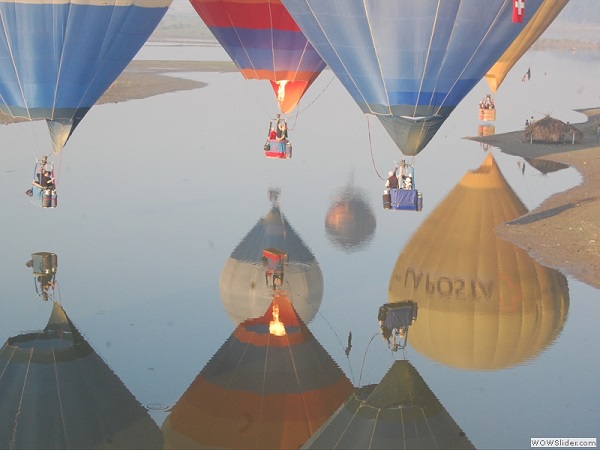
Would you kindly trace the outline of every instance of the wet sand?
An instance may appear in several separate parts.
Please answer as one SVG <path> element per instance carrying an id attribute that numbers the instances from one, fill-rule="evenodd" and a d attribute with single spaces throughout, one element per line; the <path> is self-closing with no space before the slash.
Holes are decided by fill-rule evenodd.
<path id="1" fill-rule="evenodd" d="M 467 138 L 488 144 L 499 148 L 505 153 L 526 158 L 533 158 L 552 161 L 572 166 L 579 171 L 583 179 L 581 184 L 564 192 L 558 193 L 545 200 L 540 206 L 514 221 L 501 225 L 496 231 L 500 237 L 517 245 L 525 250 L 543 265 L 557 269 L 593 287 L 600 288 L 600 143 L 596 137 L 597 124 L 600 123 L 600 107 L 583 110 L 577 110 L 588 116 L 588 121 L 573 125 L 585 134 L 581 144 L 541 144 L 531 143 L 523 137 L 523 130 L 497 135 Z"/>
<path id="2" fill-rule="evenodd" d="M 583 183 L 565 192 L 556 194 L 545 201 L 537 208 L 524 216 L 499 227 L 496 232 L 500 237 L 521 247 L 542 264 L 556 269 L 596 288 L 600 288 L 600 142 L 596 140 L 596 128 L 600 120 L 600 107 L 580 111 L 588 116 L 587 122 L 574 125 L 585 134 L 581 144 L 536 144 L 524 139 L 522 130 L 497 135 L 466 138 L 498 147 L 505 153 L 526 158 L 534 158 L 538 161 L 548 160 L 575 167 L 583 177 Z M 175 76 L 179 72 L 229 72 L 237 70 L 232 62 L 165 61 L 133 61 L 100 99 L 97 104 L 114 103 L 145 98 L 165 93 L 202 88 L 207 84 Z M 19 121 L 0 113 L 0 123 L 12 123 Z"/>

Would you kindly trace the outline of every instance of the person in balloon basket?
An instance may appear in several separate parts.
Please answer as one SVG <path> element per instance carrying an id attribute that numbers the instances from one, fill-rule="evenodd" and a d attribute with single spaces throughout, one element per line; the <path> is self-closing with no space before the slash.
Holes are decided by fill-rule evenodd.
<path id="1" fill-rule="evenodd" d="M 409 174 L 402 176 L 402 189 L 407 190 L 412 190 L 412 176 Z"/>
<path id="2" fill-rule="evenodd" d="M 399 181 L 396 175 L 395 171 L 390 171 L 388 174 L 388 178 L 386 182 L 385 187 L 388 189 L 399 189 Z"/>
<path id="3" fill-rule="evenodd" d="M 44 170 L 41 175 L 40 180 L 40 185 L 45 189 L 54 189 L 54 178 L 49 170 Z"/>
<path id="4" fill-rule="evenodd" d="M 55 188 L 54 178 L 52 174 L 49 170 L 43 168 L 38 171 L 36 175 L 36 179 L 34 180 L 34 184 L 43 189 L 49 189 L 54 190 Z M 30 197 L 33 196 L 33 188 L 26 190 L 26 195 Z"/>
<path id="5" fill-rule="evenodd" d="M 278 125 L 278 129 L 276 135 L 276 139 L 281 140 L 287 140 L 288 136 L 287 123 L 285 122 L 280 122 Z"/>
<path id="6" fill-rule="evenodd" d="M 285 152 L 285 147 L 287 142 L 288 134 L 287 125 L 284 121 L 283 123 L 279 123 L 278 126 L 277 134 L 276 138 L 278 142 L 278 147 L 280 152 Z"/>
<path id="7" fill-rule="evenodd" d="M 264 151 L 272 151 L 274 150 L 276 146 L 275 142 L 276 142 L 277 133 L 275 125 L 271 124 L 269 133 L 267 139 L 267 140 L 264 146 Z"/>

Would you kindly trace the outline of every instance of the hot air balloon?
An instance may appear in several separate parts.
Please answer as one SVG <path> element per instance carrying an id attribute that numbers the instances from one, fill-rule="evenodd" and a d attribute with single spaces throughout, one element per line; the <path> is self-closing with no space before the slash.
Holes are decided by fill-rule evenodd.
<path id="1" fill-rule="evenodd" d="M 163 439 L 159 428 L 143 407 L 83 337 L 67 316 L 62 306 L 57 302 L 53 302 L 52 314 L 44 330 L 25 333 L 8 339 L 0 351 L 0 448 L 163 448 Z"/>
<path id="2" fill-rule="evenodd" d="M 569 292 L 566 278 L 557 271 L 540 265 L 523 250 L 499 238 L 494 231 L 497 226 L 522 216 L 527 210 L 503 177 L 490 152 L 478 169 L 467 173 L 430 214 L 405 246 L 397 260 L 390 279 L 387 303 L 403 302 L 408 297 L 418 305 L 418 319 L 412 324 L 409 344 L 411 348 L 440 363 L 453 367 L 472 370 L 498 370 L 524 363 L 534 358 L 551 344 L 563 329 L 569 308 Z"/>
<path id="3" fill-rule="evenodd" d="M 305 92 L 325 67 L 325 63 L 307 40 L 285 8 L 279 0 L 189 0 L 192 5 L 237 66 L 246 79 L 269 80 L 273 88 L 282 114 L 286 114 L 295 108 Z"/>
<path id="4" fill-rule="evenodd" d="M 370 385 L 358 389 L 306 443 L 302 448 L 307 449 L 430 449 L 434 448 L 455 449 L 471 449 L 475 448 L 465 434 L 432 392 L 413 365 L 408 360 L 396 360 L 378 385 Z"/>
<path id="5" fill-rule="evenodd" d="M 485 78 L 492 92 L 495 94 L 508 73 L 516 63 L 537 40 L 554 20 L 570 0 L 543 0 L 542 4 L 527 24 L 508 48 L 487 72 Z M 529 1 L 526 6 L 529 7 Z"/>
<path id="6" fill-rule="evenodd" d="M 485 78 L 493 94 L 495 94 L 508 73 L 516 63 L 543 33 L 558 15 L 568 2 L 568 0 L 543 0 L 542 4 L 509 47 L 487 72 Z M 487 95 L 480 104 L 479 111 L 479 119 L 485 121 L 492 121 L 496 119 L 496 111 L 492 95 Z M 529 69 L 524 80 L 531 78 Z M 529 1 L 526 6 L 529 7 Z"/>
<path id="7" fill-rule="evenodd" d="M 285 292 L 279 291 L 272 296 L 271 304 L 260 317 L 247 320 L 240 324 L 207 364 L 173 407 L 162 428 L 165 439 L 165 448 L 299 448 L 328 419 L 353 391 L 352 384 L 335 362 L 315 338 L 296 312 Z"/>
<path id="8" fill-rule="evenodd" d="M 65 0 L 0 0 L 0 110 L 13 117 L 29 120 L 47 120 L 55 154 L 60 152 L 78 125 L 90 109 L 126 67 L 151 34 L 167 10 L 173 0 L 91 0 L 87 1 Z"/>
<path id="9" fill-rule="evenodd" d="M 297 312 L 305 323 L 309 323 L 315 316 L 321 304 L 324 286 L 322 272 L 315 257 L 281 212 L 279 205 L 279 190 L 270 190 L 272 208 L 252 229 L 241 241 L 227 260 L 222 270 L 219 282 L 220 295 L 226 311 L 236 325 L 249 318 L 260 316 L 268 307 L 272 300 L 273 290 L 283 289 L 288 292 L 289 298 Z"/>
<path id="10" fill-rule="evenodd" d="M 541 5 L 542 0 L 528 0 L 523 23 L 512 22 L 513 0 L 492 0 L 483 2 L 476 0 L 405 0 L 400 2 L 373 0 L 282 0 L 292 17 L 365 114 L 375 115 L 404 155 L 413 156 L 422 151 L 454 109 L 506 50 Z"/>
<path id="11" fill-rule="evenodd" d="M 269 80 L 277 99 L 281 114 L 287 114 L 294 109 L 306 91 L 325 67 L 325 63 L 306 38 L 282 4 L 280 0 L 189 0 L 192 5 L 213 34 L 223 47 L 246 79 Z M 269 137 L 265 145 L 266 157 L 291 158 L 291 150 L 287 136 L 277 139 Z M 269 128 L 273 127 L 275 132 L 279 132 L 279 125 L 285 125 L 287 134 L 287 122 L 278 115 L 276 119 L 272 120 Z"/>

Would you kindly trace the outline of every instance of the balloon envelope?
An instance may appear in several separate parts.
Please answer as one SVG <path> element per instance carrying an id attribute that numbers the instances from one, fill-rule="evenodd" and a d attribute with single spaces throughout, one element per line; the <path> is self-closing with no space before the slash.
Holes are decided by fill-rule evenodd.
<path id="1" fill-rule="evenodd" d="M 527 210 L 503 177 L 491 152 L 477 170 L 468 172 L 422 224 L 399 255 L 391 276 L 387 302 L 392 303 L 409 298 L 418 304 L 419 318 L 411 325 L 409 346 L 438 362 L 463 369 L 480 370 L 497 370 L 523 363 L 535 357 L 555 340 L 565 324 L 569 307 L 569 292 L 566 278 L 557 271 L 540 265 L 523 250 L 499 238 L 494 231 L 499 225 L 522 216 Z"/>
<path id="2" fill-rule="evenodd" d="M 157 425 L 116 375 L 86 341 L 67 316 L 61 305 L 54 302 L 51 316 L 44 330 L 22 334 L 9 339 L 0 350 L 0 448 L 163 448 L 163 437 Z"/>
<path id="3" fill-rule="evenodd" d="M 296 22 L 327 64 L 334 72 L 364 113 L 376 115 L 401 151 L 406 155 L 415 155 L 423 149 L 457 105 L 478 82 L 518 35 L 541 4 L 543 0 L 528 0 L 523 23 L 512 23 L 513 2 L 508 0 L 443 0 L 414 0 L 392 1 L 368 0 L 281 0 Z"/>
<path id="4" fill-rule="evenodd" d="M 498 89 L 508 73 L 516 63 L 535 42 L 555 19 L 568 2 L 568 0 L 544 0 L 540 7 L 518 36 L 504 53 L 489 70 L 485 76 L 487 83 L 494 94 Z"/>
<path id="5" fill-rule="evenodd" d="M 424 449 L 438 448 L 451 449 L 474 449 L 473 445 L 436 397 L 411 363 L 405 360 L 397 360 L 393 364 L 379 384 L 358 389 L 310 439 L 302 448 L 311 449 Z"/>
<path id="6" fill-rule="evenodd" d="M 273 296 L 271 304 L 262 316 L 242 322 L 211 359 L 173 407 L 162 428 L 168 447 L 177 448 L 298 448 L 327 420 L 352 392 L 352 384 L 298 316 L 285 294 L 278 293 Z M 276 321 L 280 327 L 272 326 Z"/>
<path id="7" fill-rule="evenodd" d="M 367 196 L 359 189 L 349 184 L 342 193 L 336 196 L 326 215 L 325 224 L 325 229 L 328 237 L 333 244 L 348 253 L 361 250 L 370 243 L 375 233 L 376 227 L 376 219 L 375 214 L 371 206 L 367 200 Z"/>
<path id="8" fill-rule="evenodd" d="M 311 84 L 325 67 L 325 63 L 307 40 L 285 8 L 279 0 L 190 0 L 192 5 L 237 66 L 242 74 L 247 79 L 269 80 L 277 97 L 281 112 L 285 114 L 293 110 Z"/>
<path id="9" fill-rule="evenodd" d="M 6 114 L 31 120 L 47 119 L 55 153 L 60 151 L 84 116 L 125 68 L 146 41 L 166 12 L 172 0 L 89 0 L 85 1 L 51 0 L 0 0 L 0 109 Z"/>
<path id="10" fill-rule="evenodd" d="M 315 316 L 322 302 L 324 286 L 322 271 L 315 257 L 298 234 L 291 226 L 277 204 L 273 204 L 271 209 L 250 231 L 237 246 L 225 263 L 219 281 L 219 290 L 226 312 L 236 325 L 249 318 L 261 316 L 272 301 L 273 287 L 266 281 L 266 273 L 263 263 L 264 249 L 275 249 L 286 254 L 287 258 L 283 268 L 283 285 L 280 287 L 286 291 L 295 309 L 305 323 L 309 323 Z"/>

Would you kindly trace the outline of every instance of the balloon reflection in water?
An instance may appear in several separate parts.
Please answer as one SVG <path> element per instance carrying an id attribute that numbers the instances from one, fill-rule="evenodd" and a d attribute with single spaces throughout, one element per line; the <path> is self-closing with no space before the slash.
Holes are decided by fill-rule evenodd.
<path id="1" fill-rule="evenodd" d="M 323 293 L 323 278 L 321 270 L 314 256 L 281 212 L 278 201 L 279 193 L 276 189 L 270 192 L 273 207 L 252 229 L 237 246 L 224 265 L 219 282 L 220 295 L 226 311 L 236 325 L 249 318 L 261 316 L 271 303 L 274 287 L 285 290 L 296 311 L 305 323 L 309 323 L 315 316 L 321 304 Z M 279 265 L 282 277 L 278 279 L 273 278 L 275 265 Z M 270 255 L 275 253 L 285 255 L 278 263 Z"/>
<path id="2" fill-rule="evenodd" d="M 167 448 L 299 448 L 336 410 L 352 392 L 352 384 L 315 338 L 301 319 L 284 291 L 272 293 L 271 303 L 262 316 L 242 322 L 206 365 L 174 406 L 162 427 Z"/>
<path id="3" fill-rule="evenodd" d="M 366 195 L 359 189 L 349 183 L 335 198 L 327 213 L 325 223 L 325 229 L 328 237 L 333 244 L 348 253 L 361 250 L 369 244 L 375 233 L 376 227 L 376 219 L 373 210 L 369 204 Z"/>
<path id="4" fill-rule="evenodd" d="M 541 174 L 546 175 L 550 173 L 559 171 L 570 167 L 565 164 L 559 162 L 538 158 L 524 158 L 527 163 L 534 168 L 540 172 Z"/>
<path id="5" fill-rule="evenodd" d="M 163 440 L 158 426 L 120 380 L 83 337 L 67 316 L 62 306 L 57 302 L 53 302 L 52 314 L 44 330 L 22 334 L 8 339 L 0 352 L 0 448 L 162 448 Z"/>
<path id="6" fill-rule="evenodd" d="M 567 279 L 557 271 L 538 264 L 523 250 L 497 237 L 493 230 L 499 225 L 525 214 L 527 210 L 503 177 L 491 152 L 479 168 L 466 174 L 423 223 L 399 255 L 392 273 L 388 294 L 390 303 L 411 299 L 418 304 L 419 318 L 412 326 L 409 346 L 440 363 L 460 368 L 479 370 L 498 370 L 522 363 L 536 356 L 553 342 L 564 326 L 569 306 L 569 297 Z"/>
<path id="7" fill-rule="evenodd" d="M 459 448 L 472 449 L 473 445 L 436 397 L 411 363 L 405 360 L 397 360 L 391 367 L 378 385 L 369 385 L 356 390 L 351 396 L 303 447 L 309 449 L 373 449 L 384 448 L 407 449 L 429 449 L 434 448 L 455 449 Z"/>
<path id="8" fill-rule="evenodd" d="M 32 254 L 32 259 L 25 264 L 29 267 L 32 267 L 36 291 L 37 295 L 45 301 L 50 299 L 55 301 L 55 293 L 57 285 L 56 276 L 58 267 L 57 256 L 56 254 L 49 252 L 38 252 Z"/>

